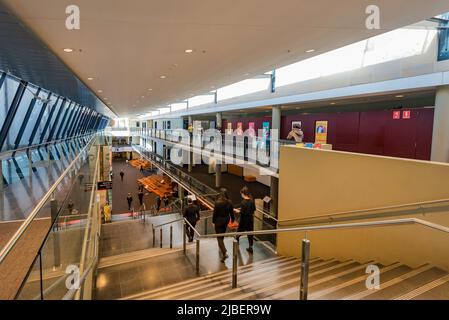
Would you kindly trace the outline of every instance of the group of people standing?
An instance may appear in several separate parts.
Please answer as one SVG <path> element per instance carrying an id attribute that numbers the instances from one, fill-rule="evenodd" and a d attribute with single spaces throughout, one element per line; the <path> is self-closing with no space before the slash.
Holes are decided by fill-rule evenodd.
<path id="1" fill-rule="evenodd" d="M 230 223 L 235 223 L 235 212 L 240 209 L 239 221 L 238 225 L 237 232 L 253 231 L 254 227 L 254 215 L 256 208 L 254 200 L 248 188 L 245 186 L 239 191 L 242 199 L 240 204 L 234 207 L 228 195 L 227 189 L 221 188 L 214 206 L 212 221 L 217 234 L 225 234 Z M 200 218 L 200 209 L 189 197 L 187 206 L 184 210 L 183 214 L 188 222 L 186 225 L 186 233 L 191 243 L 194 238 L 194 231 L 193 229 Z M 218 236 L 217 240 L 222 262 L 223 262 L 229 257 L 224 242 L 224 236 Z M 248 235 L 248 241 L 249 245 L 246 250 L 251 254 L 253 253 L 253 246 L 254 240 L 253 235 Z M 238 242 L 240 237 L 236 237 Z"/>

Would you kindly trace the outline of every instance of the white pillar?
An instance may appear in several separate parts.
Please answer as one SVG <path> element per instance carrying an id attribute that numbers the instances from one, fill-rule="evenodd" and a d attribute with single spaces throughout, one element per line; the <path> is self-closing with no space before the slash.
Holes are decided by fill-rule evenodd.
<path id="1" fill-rule="evenodd" d="M 445 162 L 449 162 L 449 86 L 445 86 L 437 88 L 435 103 L 434 121 L 433 128 L 432 146 L 431 159 L 432 161 Z"/>
<path id="2" fill-rule="evenodd" d="M 280 130 L 281 124 L 281 107 L 279 106 L 273 106 L 272 109 L 272 129 L 275 129 Z"/>

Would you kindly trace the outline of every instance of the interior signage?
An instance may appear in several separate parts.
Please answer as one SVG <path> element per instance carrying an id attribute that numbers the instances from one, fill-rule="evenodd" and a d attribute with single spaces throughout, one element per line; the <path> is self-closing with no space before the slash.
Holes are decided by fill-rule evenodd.
<path id="1" fill-rule="evenodd" d="M 401 117 L 401 112 L 399 111 L 393 111 L 393 119 L 395 120 L 399 120 Z"/>
<path id="2" fill-rule="evenodd" d="M 100 190 L 111 190 L 112 188 L 112 181 L 99 181 L 97 184 L 97 189 Z"/>
<path id="3" fill-rule="evenodd" d="M 411 117 L 411 111 L 409 110 L 404 110 L 402 113 L 402 118 L 405 119 L 410 119 Z"/>

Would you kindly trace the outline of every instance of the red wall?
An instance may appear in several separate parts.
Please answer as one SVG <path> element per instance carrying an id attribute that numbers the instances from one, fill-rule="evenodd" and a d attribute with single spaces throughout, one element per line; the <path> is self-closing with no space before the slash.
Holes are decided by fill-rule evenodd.
<path id="1" fill-rule="evenodd" d="M 302 114 L 285 116 L 281 117 L 281 138 L 285 140 L 290 130 L 292 121 L 301 121 L 306 142 L 313 142 L 315 138 L 315 121 L 328 121 L 328 143 L 332 144 L 334 149 L 337 150 L 415 159 L 430 160 L 434 108 L 417 108 L 411 110 L 411 119 L 393 120 L 393 110 L 354 112 L 313 114 Z M 248 127 L 248 122 L 255 122 L 256 129 L 261 129 L 263 121 L 269 121 L 271 126 L 271 117 L 266 117 L 234 119 L 230 120 L 235 130 L 237 122 L 242 122 L 245 131 Z M 223 129 L 227 127 L 227 120 L 223 120 Z"/>

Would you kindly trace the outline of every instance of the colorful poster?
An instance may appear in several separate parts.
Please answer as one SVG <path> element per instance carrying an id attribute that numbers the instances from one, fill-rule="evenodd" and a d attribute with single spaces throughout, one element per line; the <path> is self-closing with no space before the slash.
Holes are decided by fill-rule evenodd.
<path id="1" fill-rule="evenodd" d="M 263 132 L 263 137 L 267 139 L 269 138 L 270 132 L 270 123 L 268 122 L 263 122 L 262 128 Z"/>
<path id="2" fill-rule="evenodd" d="M 326 144 L 327 142 L 328 124 L 328 121 L 316 121 L 315 141 L 315 143 L 317 143 Z"/>

